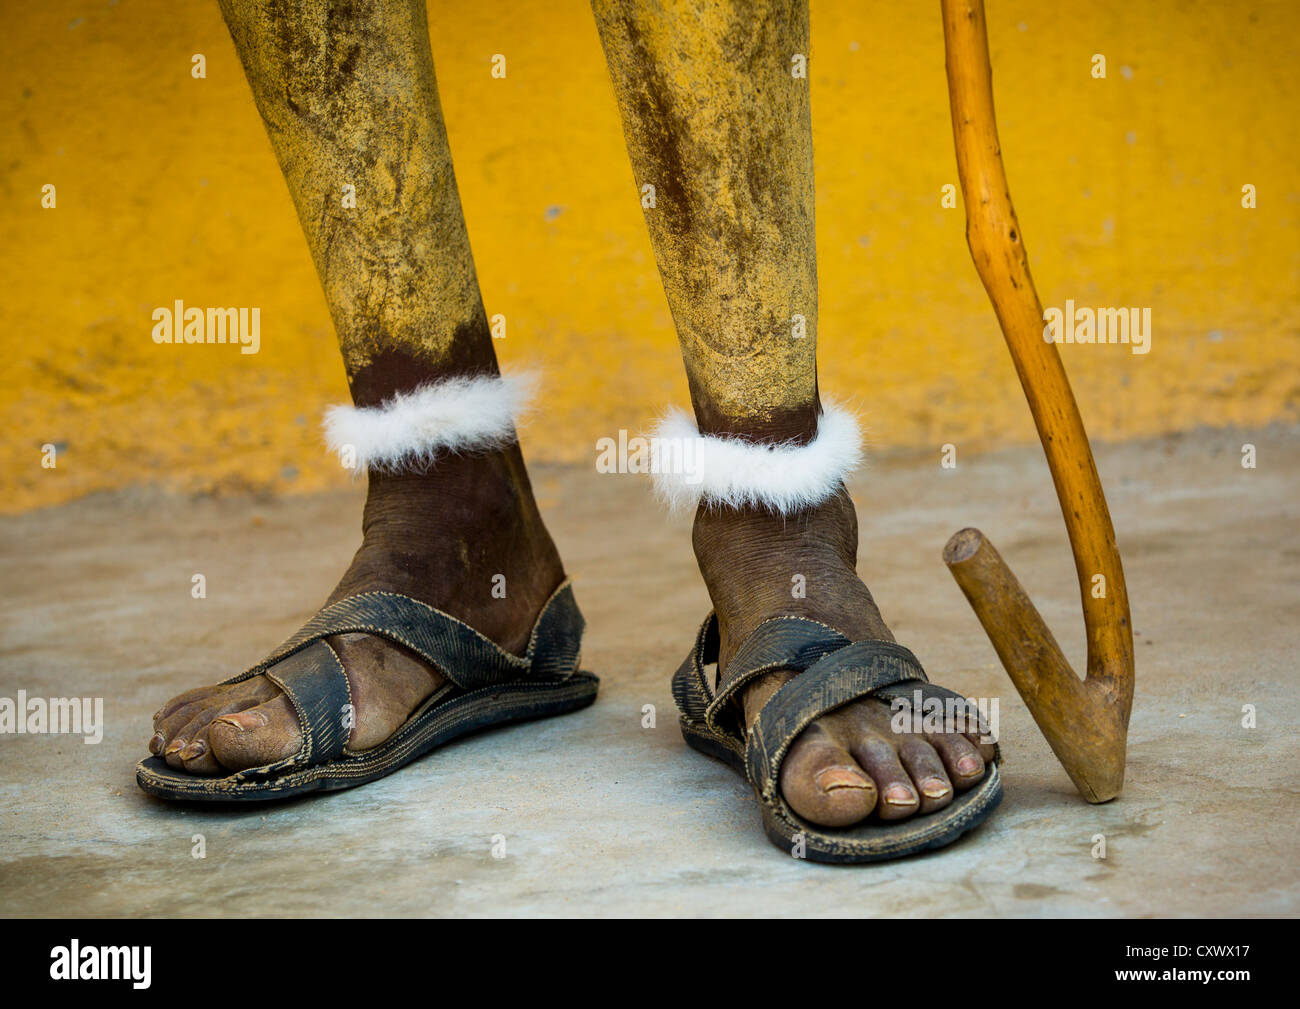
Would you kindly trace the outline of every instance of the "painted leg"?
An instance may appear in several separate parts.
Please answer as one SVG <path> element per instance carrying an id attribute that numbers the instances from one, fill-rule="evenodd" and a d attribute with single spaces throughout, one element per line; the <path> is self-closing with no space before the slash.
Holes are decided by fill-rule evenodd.
<path id="1" fill-rule="evenodd" d="M 328 434 L 333 447 L 350 451 L 370 474 L 361 546 L 327 603 L 370 590 L 398 591 L 454 615 L 510 651 L 523 652 L 536 614 L 564 577 L 560 559 L 537 511 L 511 420 L 525 390 L 514 380 L 500 378 L 462 213 L 436 87 L 423 0 L 384 0 L 351 6 L 317 0 L 221 0 L 221 5 L 317 267 L 340 342 L 354 405 L 332 410 Z M 233 685 L 200 687 L 175 697 L 157 712 L 151 752 L 194 774 L 218 774 L 272 762 L 297 751 L 302 743 L 297 718 L 287 698 L 263 675 Z M 443 680 L 441 674 L 399 647 L 368 635 L 348 634 L 327 639 L 344 663 L 357 713 L 349 745 L 360 750 L 384 741 Z M 506 598 L 493 595 L 494 576 L 505 576 Z"/>
<path id="2" fill-rule="evenodd" d="M 807 80 L 791 74 L 797 57 L 809 55 L 809 5 L 797 0 L 734 0 L 695 7 L 642 0 L 594 0 L 593 6 L 623 122 L 637 186 L 655 186 L 655 207 L 645 210 L 648 228 L 682 348 L 700 438 L 701 484 L 669 483 L 669 492 L 701 493 L 693 533 L 695 552 L 720 622 L 720 670 L 762 620 L 793 614 L 822 621 L 852 639 L 894 640 L 856 569 L 857 519 L 843 480 L 859 456 L 856 422 L 840 408 L 820 404 L 816 371 L 817 299 L 811 123 Z M 826 826 L 846 826 L 871 815 L 892 820 L 940 809 L 982 777 L 993 748 L 957 732 L 903 740 L 890 730 L 887 704 L 867 699 L 815 721 L 799 735 L 781 770 L 781 793 L 801 817 Z M 742 693 L 743 719 L 751 727 L 766 701 L 794 674 L 777 670 L 752 682 Z M 773 467 L 768 445 L 802 446 Z"/>

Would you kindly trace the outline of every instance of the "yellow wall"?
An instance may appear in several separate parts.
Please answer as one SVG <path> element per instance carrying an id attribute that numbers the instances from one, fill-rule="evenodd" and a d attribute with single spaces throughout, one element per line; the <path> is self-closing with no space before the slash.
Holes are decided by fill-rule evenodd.
<path id="1" fill-rule="evenodd" d="M 286 191 L 215 3 L 166 0 L 8 4 L 0 46 L 2 242 L 0 509 L 16 510 L 140 481 L 198 490 L 321 488 L 348 480 L 322 450 L 317 425 L 322 406 L 347 395 L 325 305 Z M 1121 346 L 1062 348 L 1092 436 L 1116 438 L 1209 424 L 1252 424 L 1297 417 L 1300 271 L 1298 4 L 1293 3 L 988 0 L 991 44 L 1004 157 L 1043 302 L 1152 308 L 1153 352 L 1137 357 Z M 529 458 L 591 460 L 596 437 L 643 426 L 666 401 L 686 402 L 684 381 L 590 12 L 583 2 L 432 3 L 433 52 L 487 310 L 509 318 L 501 359 L 543 365 L 547 399 L 523 437 Z M 814 2 L 811 64 L 820 256 L 822 390 L 861 406 L 876 446 L 936 446 L 949 441 L 973 449 L 1034 437 L 1004 346 L 963 244 L 963 211 L 939 208 L 940 187 L 955 180 L 937 2 Z M 231 347 L 157 347 L 150 338 L 152 308 L 182 298 L 188 305 L 261 307 L 261 353 L 243 357 Z M 43 443 L 63 445 L 55 470 L 40 467 Z M 489 77 L 491 54 L 507 55 L 508 78 Z M 1258 210 L 1240 207 L 1242 184 L 1258 187 Z M 42 184 L 57 185 L 57 209 L 40 209 Z M 190 56 L 207 55 L 207 79 L 190 78 Z M 1090 77 L 1091 54 L 1106 54 L 1108 78 Z"/>

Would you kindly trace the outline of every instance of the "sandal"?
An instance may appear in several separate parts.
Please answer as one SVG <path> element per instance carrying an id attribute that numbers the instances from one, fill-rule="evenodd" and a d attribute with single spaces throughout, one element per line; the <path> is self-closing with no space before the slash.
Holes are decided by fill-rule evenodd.
<path id="1" fill-rule="evenodd" d="M 941 810 L 891 823 L 870 819 L 844 829 L 823 828 L 802 820 L 786 803 L 778 787 L 781 764 L 796 736 L 817 718 L 848 703 L 868 696 L 889 700 L 920 692 L 924 698 L 967 701 L 955 692 L 929 683 L 915 655 L 897 643 L 875 640 L 853 642 L 823 623 L 798 617 L 775 617 L 762 622 L 738 650 L 713 689 L 706 667 L 718 663 L 719 637 L 716 615 L 711 614 L 701 628 L 693 650 L 673 677 L 672 687 L 684 739 L 693 748 L 724 761 L 748 779 L 759 800 L 764 829 L 772 843 L 794 854 L 801 846 L 807 858 L 818 862 L 855 863 L 892 859 L 947 845 L 982 822 L 1001 801 L 1002 789 L 998 769 L 1000 751 L 988 765 L 984 778 Z M 800 673 L 771 696 L 747 735 L 736 701 L 740 689 L 758 676 L 780 669 L 794 669 Z"/>
<path id="2" fill-rule="evenodd" d="M 299 631 L 260 663 L 224 683 L 234 683 L 262 673 L 283 690 L 297 713 L 304 741 L 299 752 L 278 762 L 216 778 L 188 774 L 151 755 L 137 765 L 137 782 L 144 791 L 164 799 L 210 801 L 266 801 L 313 791 L 349 788 L 381 778 L 450 740 L 490 726 L 562 714 L 588 706 L 595 700 L 599 681 L 594 674 L 577 670 L 584 621 L 567 580 L 554 592 L 535 621 L 525 656 L 510 654 L 460 620 L 403 594 L 380 591 L 361 593 L 325 607 Z M 385 742 L 363 751 L 349 751 L 351 700 L 349 683 L 337 655 L 324 638 L 343 633 L 368 633 L 402 645 L 442 673 L 448 682 L 434 691 Z"/>

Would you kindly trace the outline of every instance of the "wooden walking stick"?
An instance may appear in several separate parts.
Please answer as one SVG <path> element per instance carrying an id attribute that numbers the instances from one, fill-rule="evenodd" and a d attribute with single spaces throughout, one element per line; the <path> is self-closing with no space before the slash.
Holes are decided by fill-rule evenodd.
<path id="1" fill-rule="evenodd" d="M 1014 684 L 1072 781 L 1089 802 L 1104 802 L 1118 795 L 1123 783 L 1127 731 L 1134 685 L 1133 645 L 1126 588 L 1112 523 L 1082 421 L 1055 343 L 1045 342 L 1043 311 L 1031 279 L 1024 242 L 1010 198 L 997 135 L 983 0 L 941 0 L 949 94 L 958 168 L 967 214 L 967 240 L 974 262 L 994 308 L 1034 420 L 1051 471 L 1074 556 L 1087 634 L 1087 677 L 1082 681 L 1072 670 L 1042 618 L 1000 555 L 978 530 L 967 528 L 955 534 L 946 545 L 943 558 L 977 615 Z"/>

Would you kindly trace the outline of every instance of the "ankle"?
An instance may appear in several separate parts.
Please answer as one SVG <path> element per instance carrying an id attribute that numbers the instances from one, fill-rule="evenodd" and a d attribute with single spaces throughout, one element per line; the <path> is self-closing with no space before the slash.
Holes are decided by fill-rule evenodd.
<path id="1" fill-rule="evenodd" d="M 718 618 L 721 639 L 720 668 L 724 667 L 734 651 L 763 620 L 780 615 L 797 615 L 824 622 L 852 639 L 871 638 L 893 640 L 868 589 L 856 572 L 857 518 L 847 491 L 843 488 L 819 506 L 784 516 L 761 508 L 699 507 L 692 535 L 696 556 Z"/>
<path id="2" fill-rule="evenodd" d="M 471 454 L 442 453 L 427 473 L 370 473 L 363 525 L 363 543 L 329 601 L 366 591 L 381 590 L 401 592 L 455 616 L 509 651 L 523 652 L 538 612 L 565 576 L 559 555 L 538 511 L 517 443 L 502 449 Z"/>

